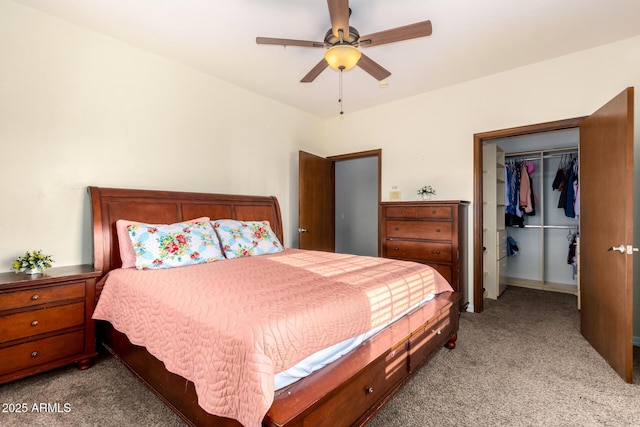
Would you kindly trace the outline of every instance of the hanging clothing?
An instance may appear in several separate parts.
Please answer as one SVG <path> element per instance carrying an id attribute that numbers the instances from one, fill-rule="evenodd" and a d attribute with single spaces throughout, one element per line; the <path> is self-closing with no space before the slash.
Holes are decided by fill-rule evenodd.
<path id="1" fill-rule="evenodd" d="M 507 236 L 507 256 L 515 256 L 519 254 L 519 248 L 516 241 L 510 236 Z"/>
<path id="2" fill-rule="evenodd" d="M 524 227 L 524 218 L 523 213 L 520 207 L 520 172 L 519 168 L 514 161 L 508 161 L 505 166 L 505 174 L 507 178 L 505 185 L 505 199 L 509 199 L 505 207 L 505 225 L 508 227 Z"/>
<path id="3" fill-rule="evenodd" d="M 579 183 L 578 160 L 577 156 L 571 156 L 570 160 L 566 163 L 563 158 L 560 164 L 558 171 L 562 170 L 562 172 L 556 172 L 556 178 L 561 174 L 564 178 L 559 186 L 555 179 L 551 187 L 555 190 L 560 190 L 561 192 L 558 202 L 558 208 L 563 209 L 567 217 L 574 218 L 579 214 L 579 207 L 580 203 L 579 198 Z M 576 211 L 576 204 L 578 207 L 578 211 Z"/>

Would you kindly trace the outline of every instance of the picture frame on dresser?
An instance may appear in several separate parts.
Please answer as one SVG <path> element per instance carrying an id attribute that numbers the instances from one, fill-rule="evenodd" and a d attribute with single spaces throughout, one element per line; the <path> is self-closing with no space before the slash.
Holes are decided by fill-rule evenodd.
<path id="1" fill-rule="evenodd" d="M 29 275 L 14 272 L 0 273 L 0 361 L 0 384 L 9 382 L 73 363 L 81 370 L 91 367 L 97 354 L 96 349 L 95 324 L 91 317 L 95 306 L 95 293 L 96 279 L 102 274 L 90 265 L 54 267 L 38 275 Z"/>
<path id="2" fill-rule="evenodd" d="M 462 295 L 460 302 L 460 311 L 466 311 L 469 303 L 468 280 L 468 207 L 471 202 L 459 200 L 444 200 L 442 201 L 394 201 L 380 202 L 379 207 L 380 228 L 379 233 L 379 256 L 383 257 L 413 261 L 429 265 L 441 273 L 454 289 Z"/>

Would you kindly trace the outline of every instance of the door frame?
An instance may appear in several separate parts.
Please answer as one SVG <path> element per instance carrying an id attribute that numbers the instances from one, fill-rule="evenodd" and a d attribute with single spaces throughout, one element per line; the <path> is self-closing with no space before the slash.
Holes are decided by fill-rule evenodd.
<path id="1" fill-rule="evenodd" d="M 378 206 L 381 201 L 381 181 L 382 149 L 373 149 L 375 150 L 370 150 L 326 157 L 326 159 L 331 161 L 335 164 L 337 162 L 345 160 L 349 160 L 361 158 L 373 157 L 377 157 L 378 161 L 378 173 L 377 171 L 378 180 L 377 185 L 378 189 L 377 193 L 378 201 Z M 335 169 L 334 174 L 335 176 Z M 334 185 L 335 187 L 335 180 Z"/>
<path id="2" fill-rule="evenodd" d="M 473 250 L 473 296 L 474 312 L 479 313 L 483 311 L 484 307 L 483 274 L 483 192 L 483 146 L 484 142 L 502 138 L 520 136 L 545 132 L 577 128 L 586 116 L 504 129 L 474 134 L 474 190 L 473 233 L 474 239 Z"/>
<path id="3" fill-rule="evenodd" d="M 333 172 L 334 170 L 334 211 L 335 209 L 335 187 L 337 183 L 335 181 L 335 163 L 341 161 L 348 160 L 371 157 L 377 157 L 378 161 L 377 168 L 377 204 L 378 208 L 376 211 L 377 224 L 376 233 L 379 228 L 380 220 L 380 211 L 379 207 L 381 200 L 381 186 L 382 178 L 381 180 L 382 170 L 381 168 L 382 164 L 382 149 L 375 149 L 364 151 L 326 157 L 326 159 L 332 161 L 334 165 Z M 334 212 L 334 218 L 335 216 L 335 210 Z M 335 232 L 335 226 L 334 228 L 334 234 Z M 335 245 L 334 250 L 335 252 Z"/>
<path id="4" fill-rule="evenodd" d="M 323 158 L 332 163 L 333 183 L 334 188 L 332 189 L 334 206 L 335 204 L 335 163 L 340 161 L 371 157 L 377 157 L 378 161 L 377 168 L 378 169 L 377 173 L 378 177 L 377 182 L 377 204 L 379 205 L 381 201 L 381 180 L 382 171 L 381 167 L 382 163 L 382 149 L 374 149 L 363 151 L 343 154 L 324 157 Z M 376 216 L 379 229 L 380 214 L 379 206 L 376 211 Z M 298 218 L 300 218 L 300 197 L 299 195 L 298 206 Z M 335 206 L 334 207 L 331 220 L 333 224 L 335 214 Z M 298 230 L 301 226 L 300 221 L 298 221 Z M 300 246 L 300 236 L 298 239 L 298 246 Z M 333 226 L 333 233 L 335 233 L 335 226 Z M 334 243 L 333 251 L 335 251 L 335 241 Z"/>

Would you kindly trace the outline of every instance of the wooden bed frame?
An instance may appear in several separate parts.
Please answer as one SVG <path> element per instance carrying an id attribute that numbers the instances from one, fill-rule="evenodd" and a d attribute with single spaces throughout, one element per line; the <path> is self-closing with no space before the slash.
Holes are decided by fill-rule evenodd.
<path id="1" fill-rule="evenodd" d="M 294 384 L 276 392 L 275 399 L 263 422 L 264 427 L 325 426 L 365 425 L 429 358 L 443 347 L 454 348 L 457 335 L 459 312 L 457 307 L 460 295 L 454 292 L 445 292 L 390 326 L 344 357 Z M 268 220 L 279 239 L 284 242 L 280 209 L 276 197 L 229 195 L 89 187 L 93 218 L 94 267 L 104 275 L 109 271 L 121 266 L 115 222 L 120 219 L 151 223 L 172 223 L 204 216 L 214 219 Z M 98 336 L 105 348 L 121 361 L 168 406 L 191 426 L 241 426 L 238 421 L 209 414 L 198 406 L 196 393 L 192 382 L 165 369 L 164 364 L 141 347 L 131 344 L 125 335 L 117 331 L 107 322 L 98 322 Z M 95 291 L 98 299 L 102 288 L 100 283 Z"/>

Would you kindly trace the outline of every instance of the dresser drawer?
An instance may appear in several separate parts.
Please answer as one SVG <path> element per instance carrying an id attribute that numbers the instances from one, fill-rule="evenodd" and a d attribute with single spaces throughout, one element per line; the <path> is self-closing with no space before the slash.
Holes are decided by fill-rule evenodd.
<path id="1" fill-rule="evenodd" d="M 0 311 L 49 303 L 63 300 L 79 298 L 84 298 L 85 294 L 85 282 L 79 282 L 60 286 L 44 287 L 17 291 L 0 294 Z"/>
<path id="2" fill-rule="evenodd" d="M 506 244 L 503 244 L 497 247 L 497 259 L 501 259 L 506 257 L 507 255 L 507 248 Z"/>
<path id="3" fill-rule="evenodd" d="M 407 207 L 386 207 L 386 218 L 413 218 L 436 219 L 451 219 L 453 215 L 453 209 L 449 206 L 411 206 Z"/>
<path id="4" fill-rule="evenodd" d="M 426 263 L 440 273 L 447 281 L 451 285 L 454 290 L 459 292 L 458 283 L 453 281 L 453 268 L 451 264 L 444 264 Z"/>
<path id="5" fill-rule="evenodd" d="M 452 223 L 445 221 L 407 221 L 389 220 L 386 224 L 386 232 L 388 238 L 403 238 L 416 239 L 439 240 L 451 240 L 452 236 Z"/>
<path id="6" fill-rule="evenodd" d="M 26 312 L 18 313 L 4 316 L 0 316 L 0 342 L 7 342 L 16 339 L 23 338 L 76 326 L 82 326 L 85 321 L 85 301 L 77 303 L 43 309 L 38 309 Z"/>
<path id="7" fill-rule="evenodd" d="M 501 231 L 497 231 L 497 246 L 505 244 L 506 246 L 507 238 L 507 230 L 499 230 Z"/>
<path id="8" fill-rule="evenodd" d="M 422 260 L 441 262 L 452 262 L 452 245 L 447 243 L 418 242 L 416 241 L 391 240 L 386 242 L 386 252 L 385 256 L 393 258 L 405 259 Z"/>
<path id="9" fill-rule="evenodd" d="M 350 426 L 368 409 L 382 398 L 387 390 L 391 389 L 393 385 L 401 381 L 407 375 L 407 350 L 405 344 L 388 353 L 379 359 L 372 368 L 356 376 L 345 386 L 346 390 L 328 399 L 305 418 L 302 425 L 306 427 L 331 427 Z"/>
<path id="10" fill-rule="evenodd" d="M 387 207 L 386 210 L 386 217 L 393 218 L 416 218 L 416 207 Z"/>
<path id="11" fill-rule="evenodd" d="M 453 214 L 451 206 L 426 206 L 422 207 L 416 207 L 416 214 L 418 218 L 432 219 L 451 219 Z"/>
<path id="12" fill-rule="evenodd" d="M 426 327 L 416 332 L 409 340 L 409 369 L 411 373 L 415 370 L 425 361 L 427 356 L 443 346 L 448 339 L 453 330 L 453 326 L 450 320 L 450 312 L 440 314 L 433 322 L 426 325 Z"/>
<path id="13" fill-rule="evenodd" d="M 78 331 L 57 336 L 29 342 L 13 346 L 0 349 L 0 359 L 2 362 L 0 365 L 0 375 L 21 369 L 27 368 L 84 352 L 84 331 Z"/>

